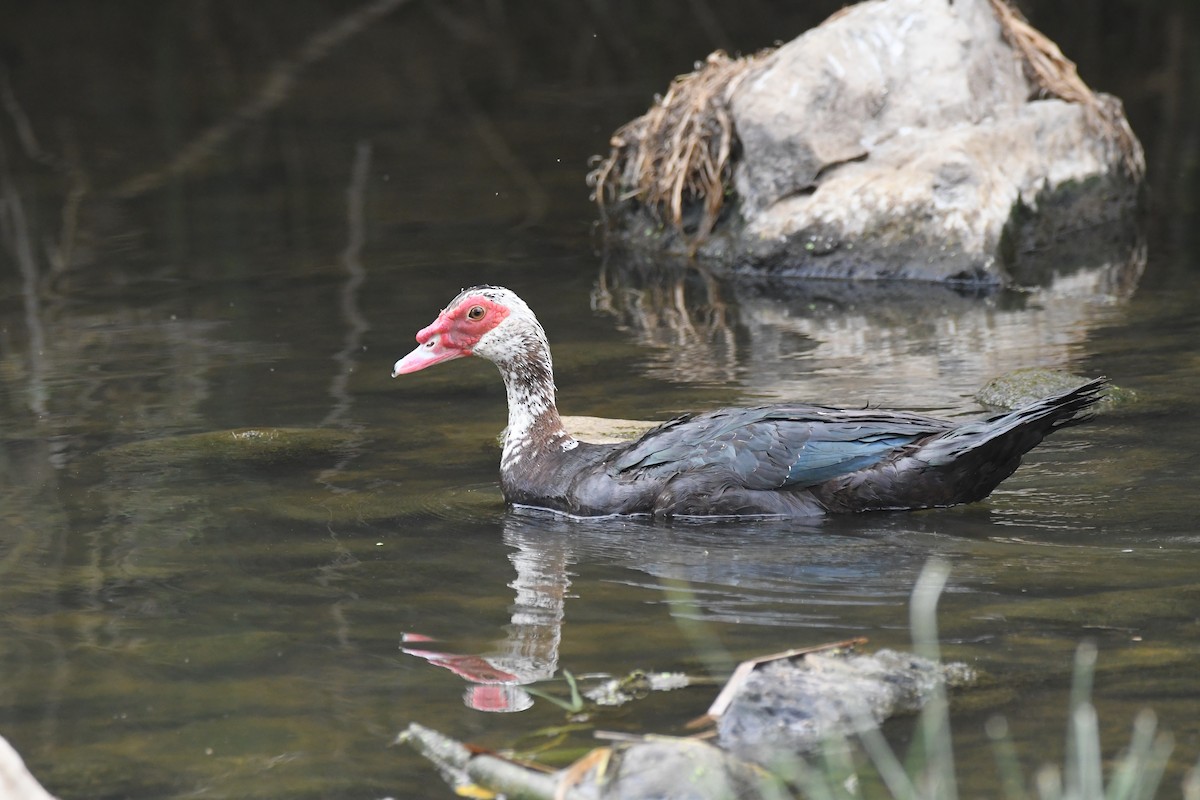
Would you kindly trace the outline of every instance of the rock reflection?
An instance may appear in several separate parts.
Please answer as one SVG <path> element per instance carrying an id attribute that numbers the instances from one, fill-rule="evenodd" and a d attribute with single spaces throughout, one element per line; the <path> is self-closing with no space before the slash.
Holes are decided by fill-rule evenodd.
<path id="1" fill-rule="evenodd" d="M 836 405 L 875 404 L 956 412 L 974 409 L 968 399 L 987 379 L 1025 366 L 1070 369 L 1090 331 L 1112 320 L 1135 290 L 1147 257 L 1141 244 L 1111 255 L 1111 261 L 1064 272 L 1042 271 L 1037 284 L 1018 290 L 985 290 L 933 284 L 800 280 L 718 276 L 698 264 L 652 262 L 633 254 L 614 252 L 605 257 L 592 297 L 593 309 L 610 314 L 640 343 L 655 351 L 647 369 L 652 376 L 675 382 L 739 386 L 745 393 L 772 399 L 792 399 Z"/>

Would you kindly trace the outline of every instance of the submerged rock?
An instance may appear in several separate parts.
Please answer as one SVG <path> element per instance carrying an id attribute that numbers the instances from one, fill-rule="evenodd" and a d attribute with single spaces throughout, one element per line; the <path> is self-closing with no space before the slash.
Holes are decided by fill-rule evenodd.
<path id="1" fill-rule="evenodd" d="M 326 428 L 249 428 L 170 436 L 134 442 L 112 449 L 108 456 L 123 462 L 150 466 L 188 461 L 210 462 L 223 467 L 250 465 L 308 464 L 325 461 L 347 452 L 355 446 L 358 438 L 353 432 Z"/>
<path id="2" fill-rule="evenodd" d="M 590 416 L 563 416 L 562 421 L 569 433 L 576 438 L 587 442 L 601 444 L 633 441 L 661 422 L 615 418 L 606 418 Z"/>
<path id="3" fill-rule="evenodd" d="M 1058 49 L 998 0 L 870 0 L 849 8 L 775 51 L 735 63 L 718 56 L 689 78 L 677 82 L 658 107 L 614 135 L 612 155 L 594 175 L 598 197 L 627 246 L 663 252 L 687 252 L 728 272 L 815 277 L 895 279 L 1001 285 L 1021 282 L 1023 252 L 1048 245 L 1061 252 L 1077 245 L 1093 252 L 1098 237 L 1107 249 L 1136 240 L 1135 211 L 1145 160 L 1117 99 L 1090 92 Z M 684 160 L 659 151 L 681 141 L 707 157 L 689 168 L 708 177 L 670 172 Z M 671 106 L 698 99 L 708 119 L 699 123 Z"/>
<path id="4" fill-rule="evenodd" d="M 1010 411 L 1050 395 L 1075 388 L 1091 379 L 1062 371 L 1039 368 L 1028 368 L 1016 370 L 991 380 L 977 392 L 976 398 L 981 404 L 997 410 Z M 1095 406 L 1095 410 L 1105 410 L 1134 401 L 1137 394 L 1131 390 L 1111 386 L 1105 390 L 1105 397 Z"/>

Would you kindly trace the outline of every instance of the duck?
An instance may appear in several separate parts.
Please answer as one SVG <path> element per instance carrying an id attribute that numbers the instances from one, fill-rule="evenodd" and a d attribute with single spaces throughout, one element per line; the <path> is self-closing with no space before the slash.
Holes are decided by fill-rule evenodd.
<path id="1" fill-rule="evenodd" d="M 471 355 L 494 362 L 502 377 L 509 407 L 500 463 L 500 487 L 507 503 L 516 508 L 544 510 L 575 517 L 631 516 L 672 517 L 811 517 L 820 515 L 946 507 L 982 500 L 1017 469 L 1023 455 L 1054 431 L 1089 420 L 1108 380 L 1102 377 L 998 415 L 965 421 L 952 421 L 919 414 L 873 408 L 850 409 L 795 403 L 719 409 L 681 415 L 656 426 L 634 441 L 616 444 L 591 443 L 574 438 L 565 428 L 557 406 L 551 352 L 546 333 L 531 308 L 514 292 L 501 286 L 481 285 L 462 290 L 416 338 L 417 347 L 394 364 L 393 378 Z"/>

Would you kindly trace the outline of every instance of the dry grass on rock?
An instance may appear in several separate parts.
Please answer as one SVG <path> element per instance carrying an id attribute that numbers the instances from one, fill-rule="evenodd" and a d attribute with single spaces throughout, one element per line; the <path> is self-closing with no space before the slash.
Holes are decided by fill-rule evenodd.
<path id="1" fill-rule="evenodd" d="M 609 207 L 635 200 L 661 221 L 683 234 L 686 214 L 699 205 L 700 216 L 692 240 L 696 243 L 704 240 L 715 226 L 731 176 L 733 154 L 737 142 L 729 107 L 731 94 L 765 53 L 733 59 L 722 51 L 715 51 L 693 72 L 677 77 L 649 111 L 618 129 L 610 140 L 611 151 L 588 176 L 594 199 L 606 219 Z"/>
<path id="2" fill-rule="evenodd" d="M 624 206 L 641 210 L 685 239 L 692 252 L 712 233 L 731 188 L 733 163 L 739 142 L 730 110 L 731 98 L 739 86 L 773 49 L 750 56 L 734 58 L 717 50 L 692 72 L 675 78 L 666 92 L 646 113 L 619 128 L 610 139 L 610 153 L 598 162 L 587 178 L 603 220 Z M 1004 37 L 1025 65 L 1027 76 L 1041 96 L 1050 96 L 1085 106 L 1097 132 L 1114 144 L 1129 177 L 1139 181 L 1145 172 L 1144 151 L 1127 123 L 1119 99 L 1095 94 L 1079 77 L 1075 66 L 1051 40 L 1031 26 L 1007 0 L 990 0 Z"/>

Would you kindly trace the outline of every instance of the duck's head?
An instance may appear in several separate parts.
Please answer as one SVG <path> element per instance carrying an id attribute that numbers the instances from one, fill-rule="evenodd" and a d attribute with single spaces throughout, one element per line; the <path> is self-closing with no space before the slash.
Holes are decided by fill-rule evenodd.
<path id="1" fill-rule="evenodd" d="M 510 289 L 494 286 L 478 286 L 464 290 L 446 306 L 434 322 L 417 333 L 418 347 L 395 364 L 392 376 L 415 372 L 442 362 L 473 355 L 501 364 L 532 358 L 549 358 L 544 332 L 528 305 Z"/>

